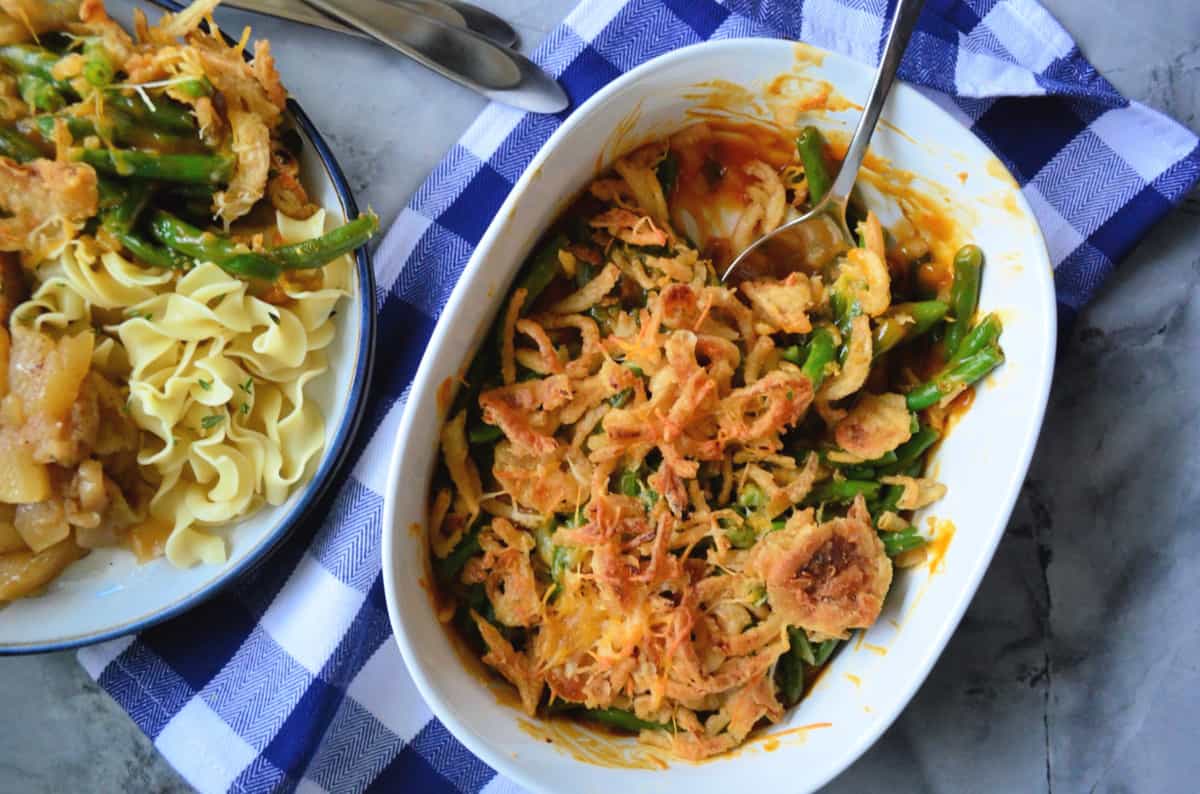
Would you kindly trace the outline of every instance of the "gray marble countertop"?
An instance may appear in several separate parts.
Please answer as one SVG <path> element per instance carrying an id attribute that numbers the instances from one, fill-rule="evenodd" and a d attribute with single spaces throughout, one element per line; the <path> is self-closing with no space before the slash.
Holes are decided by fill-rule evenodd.
<path id="1" fill-rule="evenodd" d="M 966 617 L 929 678 L 900 719 L 868 753 L 829 787 L 829 791 L 1194 792 L 1200 779 L 1200 594 L 1192 566 L 1200 557 L 1200 457 L 1200 300 L 1200 195 L 1194 194 L 1138 248 L 1079 321 L 1061 351 L 1045 428 L 1021 499 L 994 561 Z M 271 39 L 287 86 L 304 104 L 340 160 L 359 199 L 389 221 L 483 106 L 483 101 L 384 49 L 344 37 L 255 19 L 256 32 Z M 0 733 L 0 792 L 188 791 L 116 704 L 87 678 L 71 652 L 0 661 L 0 701 L 10 715 Z M 1078 40 L 1085 54 L 1123 92 L 1200 131 L 1200 4 L 1193 0 L 1043 0 Z M 514 22 L 528 47 L 564 17 L 577 0 L 476 0 Z M 252 19 L 235 11 L 218 17 L 230 28 Z"/>

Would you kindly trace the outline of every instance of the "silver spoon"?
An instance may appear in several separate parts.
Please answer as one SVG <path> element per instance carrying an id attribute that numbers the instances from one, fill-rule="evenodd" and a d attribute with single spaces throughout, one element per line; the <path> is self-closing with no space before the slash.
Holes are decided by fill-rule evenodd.
<path id="1" fill-rule="evenodd" d="M 849 246 L 855 243 L 846 221 L 847 205 L 870 140 L 925 0 L 899 0 L 891 30 L 886 41 L 871 91 L 837 175 L 825 196 L 809 211 L 757 239 L 735 257 L 721 276 L 722 283 L 727 281 L 735 270 L 744 263 L 748 256 L 765 243 L 789 232 L 795 233 L 798 227 L 815 222 L 834 225 Z"/>

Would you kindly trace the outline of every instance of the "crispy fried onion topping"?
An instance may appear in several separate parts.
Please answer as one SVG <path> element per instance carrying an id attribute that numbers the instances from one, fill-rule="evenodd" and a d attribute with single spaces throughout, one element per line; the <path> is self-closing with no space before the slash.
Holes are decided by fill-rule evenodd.
<path id="1" fill-rule="evenodd" d="M 815 641 L 846 636 L 878 619 L 893 569 L 861 495 L 851 506 L 816 503 L 837 475 L 832 467 L 878 459 L 910 439 L 912 418 L 900 393 L 865 393 L 872 371 L 871 317 L 890 303 L 881 227 L 872 214 L 863 227 L 864 246 L 829 273 L 859 309 L 839 334 L 824 277 L 805 273 L 747 280 L 732 288 L 716 283 L 710 260 L 672 229 L 661 169 L 669 155 L 664 145 L 651 145 L 626 156 L 578 200 L 587 212 L 569 224 L 571 240 L 550 260 L 559 269 L 547 285 L 527 277 L 509 299 L 477 364 L 474 403 L 450 417 L 442 433 L 442 474 L 431 500 L 430 548 L 440 565 L 471 553 L 450 584 L 486 647 L 484 661 L 516 687 L 530 715 L 546 703 L 621 709 L 672 731 L 644 730 L 640 738 L 667 746 L 679 757 L 701 759 L 739 745 L 758 724 L 779 721 L 784 709 L 775 674 L 796 627 Z M 775 228 L 786 209 L 785 191 L 777 170 L 757 159 L 744 166 L 747 208 L 741 217 L 745 235 Z M 818 324 L 830 330 L 840 348 L 817 395 L 797 356 Z M 886 478 L 904 491 L 885 520 L 889 529 L 907 525 L 899 514 L 938 495 L 929 480 Z M 806 424 L 811 407 L 821 418 Z"/>
<path id="2" fill-rule="evenodd" d="M 892 566 L 872 525 L 861 494 L 847 516 L 816 524 L 804 513 L 796 513 L 783 530 L 771 534 L 755 548 L 747 567 L 764 581 L 772 611 L 788 624 L 800 626 L 812 634 L 827 638 L 845 638 L 851 629 L 871 626 L 878 617 L 892 577 Z"/>

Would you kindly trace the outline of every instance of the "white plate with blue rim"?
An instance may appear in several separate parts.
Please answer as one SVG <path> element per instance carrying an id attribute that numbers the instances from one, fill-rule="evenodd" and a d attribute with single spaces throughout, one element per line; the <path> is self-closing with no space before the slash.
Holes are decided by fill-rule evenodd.
<path id="1" fill-rule="evenodd" d="M 183 613 L 216 594 L 224 586 L 262 560 L 295 529 L 309 519 L 343 463 L 366 406 L 375 345 L 374 280 L 369 252 L 364 248 L 355 253 L 353 294 L 338 305 L 336 337 L 328 349 L 330 370 L 308 385 L 308 394 L 320 408 L 326 424 L 325 446 L 313 476 L 277 508 L 267 505 L 222 531 L 229 553 L 225 564 L 178 569 L 163 558 L 140 565 L 131 552 L 117 548 L 96 550 L 70 567 L 40 594 L 0 606 L 0 655 L 46 652 L 82 646 L 136 632 Z M 358 216 L 358 207 L 331 150 L 297 102 L 289 98 L 285 124 L 298 133 L 303 145 L 300 157 L 301 179 L 314 203 L 325 208 L 332 217 L 350 219 Z M 138 2 L 149 10 L 179 10 L 179 4 Z"/>

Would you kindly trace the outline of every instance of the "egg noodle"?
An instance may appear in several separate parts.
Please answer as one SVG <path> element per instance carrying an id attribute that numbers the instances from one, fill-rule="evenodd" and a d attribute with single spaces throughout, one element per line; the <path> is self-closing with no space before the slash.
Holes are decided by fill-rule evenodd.
<path id="1" fill-rule="evenodd" d="M 206 262 L 182 275 L 170 271 L 152 272 L 113 252 L 98 253 L 88 240 L 75 240 L 37 270 L 41 283 L 31 299 L 15 308 L 14 319 L 38 330 L 64 331 L 93 324 L 93 308 L 125 311 L 126 320 L 97 328 L 92 365 L 112 380 L 129 384 L 127 411 L 144 436 L 136 461 L 157 478 L 149 514 L 171 526 L 165 554 L 177 566 L 225 561 L 225 542 L 203 530 L 244 516 L 263 503 L 282 505 L 294 485 L 307 477 L 324 446 L 324 422 L 318 407 L 305 396 L 305 386 L 328 369 L 325 348 L 334 340 L 334 305 L 352 291 L 352 263 L 347 255 L 326 266 L 320 290 L 285 290 L 292 303 L 277 306 L 247 294 L 247 283 Z M 278 214 L 278 231 L 286 244 L 315 238 L 324 232 L 324 210 L 303 221 Z"/>

